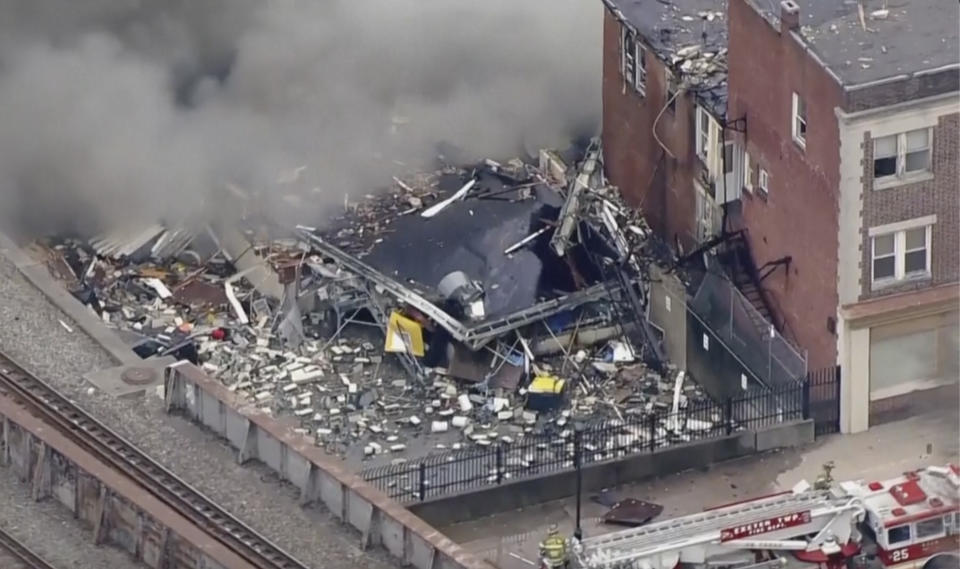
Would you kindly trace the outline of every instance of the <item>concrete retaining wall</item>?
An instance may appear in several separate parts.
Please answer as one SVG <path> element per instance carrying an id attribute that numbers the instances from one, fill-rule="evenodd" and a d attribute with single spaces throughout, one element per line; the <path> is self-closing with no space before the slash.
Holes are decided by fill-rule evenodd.
<path id="1" fill-rule="evenodd" d="M 11 469 L 22 482 L 30 485 L 34 500 L 53 499 L 71 511 L 78 522 L 92 529 L 92 539 L 95 543 L 113 546 L 125 551 L 145 566 L 158 569 L 254 569 L 251 565 L 125 476 L 114 471 L 45 423 L 5 397 L 0 397 L 0 466 Z"/>
<path id="2" fill-rule="evenodd" d="M 165 395 L 168 411 L 179 411 L 223 437 L 238 450 L 238 461 L 255 460 L 261 461 L 300 489 L 302 505 L 321 501 L 336 517 L 360 531 L 362 546 L 378 545 L 383 547 L 402 562 L 421 569 L 492 569 L 491 565 L 474 557 L 415 515 L 356 475 L 346 470 L 340 461 L 328 456 L 306 437 L 296 434 L 290 426 L 260 411 L 191 364 L 182 362 L 166 368 Z"/>
<path id="3" fill-rule="evenodd" d="M 617 460 L 591 464 L 583 467 L 583 492 L 590 492 L 625 483 L 674 473 L 775 448 L 791 446 L 812 442 L 814 438 L 814 423 L 808 420 L 782 424 L 759 432 L 747 431 L 717 438 L 669 447 L 654 452 Z M 566 471 L 527 478 L 497 486 L 445 496 L 411 505 L 409 509 L 423 519 L 437 526 L 460 522 L 571 496 L 576 492 L 576 471 Z"/>

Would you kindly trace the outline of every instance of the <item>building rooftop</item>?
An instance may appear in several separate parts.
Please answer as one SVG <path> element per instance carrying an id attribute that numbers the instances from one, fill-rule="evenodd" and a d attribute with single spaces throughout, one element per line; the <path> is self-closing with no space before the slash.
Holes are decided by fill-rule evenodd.
<path id="1" fill-rule="evenodd" d="M 726 62 L 727 40 L 727 0 L 602 0 L 614 15 L 637 30 L 644 39 L 644 43 L 663 61 L 678 72 L 680 80 L 691 83 L 690 89 L 696 91 L 699 99 L 718 117 L 725 116 L 727 89 L 727 69 Z"/>
<path id="2" fill-rule="evenodd" d="M 841 0 L 834 2 L 819 0 L 795 0 L 800 9 L 800 35 L 829 70 L 845 85 L 857 85 L 960 64 L 960 38 L 956 24 L 960 18 L 960 3 L 941 0 L 860 0 Z M 771 0 L 752 0 L 753 7 L 775 26 L 779 26 L 780 4 Z"/>

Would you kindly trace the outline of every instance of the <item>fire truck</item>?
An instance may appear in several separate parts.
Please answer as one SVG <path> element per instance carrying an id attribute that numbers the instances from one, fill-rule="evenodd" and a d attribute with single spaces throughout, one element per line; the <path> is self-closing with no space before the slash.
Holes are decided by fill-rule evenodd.
<path id="1" fill-rule="evenodd" d="M 572 547 L 571 567 L 581 569 L 960 569 L 960 470 L 956 465 L 926 467 L 890 480 L 842 482 L 825 489 L 815 489 L 803 481 L 790 491 L 727 505 L 686 516 L 584 539 Z"/>

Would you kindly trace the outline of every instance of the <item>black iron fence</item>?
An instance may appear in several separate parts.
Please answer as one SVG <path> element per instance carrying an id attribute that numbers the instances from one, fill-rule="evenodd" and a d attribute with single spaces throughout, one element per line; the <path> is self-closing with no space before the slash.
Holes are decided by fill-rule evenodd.
<path id="1" fill-rule="evenodd" d="M 820 436 L 840 432 L 840 404 L 841 366 L 831 366 L 807 373 L 806 381 L 809 392 L 806 416 L 814 421 L 816 436 Z"/>
<path id="2" fill-rule="evenodd" d="M 554 422 L 542 434 L 525 436 L 515 441 L 508 439 L 467 450 L 436 454 L 402 464 L 375 467 L 361 472 L 363 478 L 401 502 L 418 501 L 480 487 L 502 484 L 511 480 L 541 474 L 574 469 L 579 460 L 585 465 L 653 451 L 678 444 L 725 436 L 741 430 L 755 430 L 776 424 L 810 417 L 811 401 L 810 381 L 801 381 L 776 389 L 751 392 L 719 402 L 711 401 L 691 403 L 675 412 L 671 409 L 578 425 Z"/>

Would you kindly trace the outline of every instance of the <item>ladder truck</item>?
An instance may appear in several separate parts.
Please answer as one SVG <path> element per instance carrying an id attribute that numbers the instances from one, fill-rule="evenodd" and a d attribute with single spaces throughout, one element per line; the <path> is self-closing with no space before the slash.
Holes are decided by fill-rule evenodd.
<path id="1" fill-rule="evenodd" d="M 571 568 L 583 569 L 960 569 L 960 470 L 955 466 L 934 466 L 910 472 L 892 480 L 869 482 L 842 482 L 824 490 L 814 489 L 803 481 L 791 491 L 727 505 L 694 514 L 584 539 L 573 546 Z"/>

